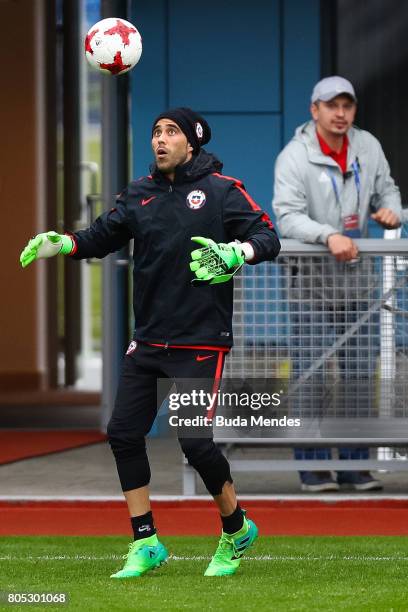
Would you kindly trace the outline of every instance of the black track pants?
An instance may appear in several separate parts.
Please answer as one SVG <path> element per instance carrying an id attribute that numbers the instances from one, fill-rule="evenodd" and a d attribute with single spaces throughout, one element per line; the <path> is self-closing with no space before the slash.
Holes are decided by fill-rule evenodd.
<path id="1" fill-rule="evenodd" d="M 127 491 L 147 485 L 150 480 L 150 469 L 146 451 L 145 438 L 152 426 L 162 399 L 157 397 L 157 379 L 169 378 L 169 385 L 178 378 L 217 379 L 221 378 L 226 351 L 211 347 L 193 349 L 157 347 L 138 343 L 134 349 L 126 354 L 124 358 L 114 409 L 108 428 L 109 442 L 114 454 L 123 491 Z M 183 438 L 178 441 L 188 461 L 199 473 L 207 489 L 213 496 L 220 494 L 225 482 L 232 481 L 228 462 L 211 438 Z"/>

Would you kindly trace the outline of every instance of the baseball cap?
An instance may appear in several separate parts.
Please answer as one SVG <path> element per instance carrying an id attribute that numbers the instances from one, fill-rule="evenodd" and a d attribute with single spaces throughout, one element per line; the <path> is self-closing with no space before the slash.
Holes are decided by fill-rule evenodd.
<path id="1" fill-rule="evenodd" d="M 338 76 L 332 76 L 320 80 L 314 87 L 311 98 L 312 103 L 321 100 L 326 102 L 341 94 L 347 94 L 356 102 L 357 100 L 353 85 L 345 78 Z"/>

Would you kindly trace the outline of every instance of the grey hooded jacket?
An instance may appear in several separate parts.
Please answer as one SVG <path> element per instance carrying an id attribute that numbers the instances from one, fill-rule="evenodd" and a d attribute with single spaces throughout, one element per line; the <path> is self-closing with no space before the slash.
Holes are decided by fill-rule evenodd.
<path id="1" fill-rule="evenodd" d="M 363 237 L 367 236 L 367 223 L 370 214 L 382 207 L 389 208 L 401 218 L 402 213 L 400 193 L 391 176 L 388 163 L 378 140 L 368 132 L 353 126 L 348 132 L 349 143 L 347 162 L 348 178 L 344 179 L 341 170 L 336 162 L 322 152 L 316 134 L 315 121 L 309 121 L 296 129 L 295 135 L 279 155 L 276 162 L 273 206 L 277 219 L 278 228 L 282 237 L 297 239 L 303 242 L 325 244 L 329 235 L 343 232 L 343 217 L 358 213 L 360 218 L 360 230 Z M 353 170 L 353 161 L 358 169 L 358 187 Z M 332 181 L 335 180 L 338 198 Z"/>
<path id="2" fill-rule="evenodd" d="M 348 178 L 344 179 L 341 169 L 333 159 L 322 152 L 317 138 L 314 120 L 297 128 L 294 137 L 279 155 L 276 162 L 273 206 L 281 236 L 299 240 L 306 243 L 320 243 L 325 244 L 329 235 L 343 232 L 343 217 L 359 213 L 361 236 L 366 237 L 369 215 L 380 207 L 389 208 L 401 218 L 402 214 L 400 193 L 391 176 L 388 164 L 380 144 L 376 138 L 366 131 L 353 127 L 348 132 L 349 142 L 347 164 Z M 350 265 L 346 262 L 338 262 L 329 254 L 317 259 L 311 266 L 309 258 L 293 258 L 290 298 L 311 299 L 320 299 L 337 307 L 345 307 L 349 300 L 366 300 L 379 282 L 374 271 L 372 259 L 364 257 L 355 265 Z M 353 168 L 358 169 L 357 181 Z M 333 180 L 336 186 L 337 198 Z"/>

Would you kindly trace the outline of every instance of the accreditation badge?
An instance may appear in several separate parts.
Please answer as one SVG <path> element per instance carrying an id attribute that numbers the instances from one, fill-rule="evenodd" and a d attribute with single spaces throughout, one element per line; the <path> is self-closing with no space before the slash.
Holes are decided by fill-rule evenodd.
<path id="1" fill-rule="evenodd" d="M 343 235 L 356 239 L 361 238 L 360 221 L 358 212 L 347 216 L 343 217 Z"/>

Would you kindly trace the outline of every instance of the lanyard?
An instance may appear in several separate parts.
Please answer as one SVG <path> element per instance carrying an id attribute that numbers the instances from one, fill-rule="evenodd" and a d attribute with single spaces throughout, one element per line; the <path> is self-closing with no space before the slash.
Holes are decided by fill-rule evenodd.
<path id="1" fill-rule="evenodd" d="M 360 165 L 357 157 L 352 164 L 352 171 L 357 192 L 357 211 L 360 207 L 360 192 L 361 188 L 360 175 L 359 173 L 360 169 Z M 334 168 L 330 167 L 328 169 L 336 199 L 336 201 L 340 206 L 340 200 L 338 188 L 333 169 Z"/>

